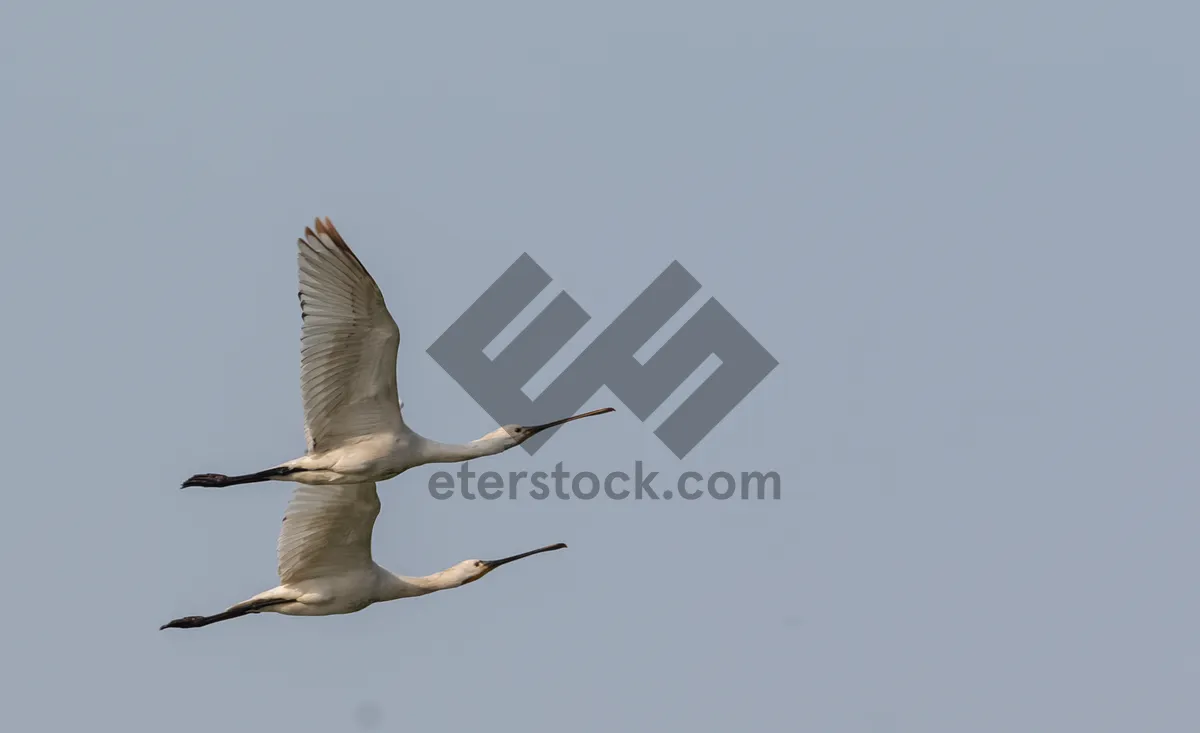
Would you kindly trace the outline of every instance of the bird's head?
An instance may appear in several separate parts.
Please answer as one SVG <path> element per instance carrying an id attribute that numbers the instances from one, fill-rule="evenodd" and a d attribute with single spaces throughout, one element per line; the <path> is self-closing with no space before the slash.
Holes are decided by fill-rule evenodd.
<path id="1" fill-rule="evenodd" d="M 556 427 L 572 421 L 615 411 L 614 408 L 608 407 L 576 415 L 540 425 L 528 426 L 513 424 L 503 426 L 480 438 L 477 442 L 494 440 L 500 442 L 503 451 L 518 446 L 535 435 L 548 429 Z"/>
<path id="2" fill-rule="evenodd" d="M 472 559 L 463 561 L 443 572 L 450 576 L 448 580 L 455 581 L 460 586 L 476 581 L 500 566 L 530 556 L 554 550 L 564 549 L 568 546 L 562 542 L 497 560 L 486 560 Z"/>

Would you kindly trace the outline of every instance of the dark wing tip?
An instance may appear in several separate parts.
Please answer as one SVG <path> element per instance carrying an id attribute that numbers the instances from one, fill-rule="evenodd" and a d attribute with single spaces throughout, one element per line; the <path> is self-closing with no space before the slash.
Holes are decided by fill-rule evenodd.
<path id="1" fill-rule="evenodd" d="M 315 222 L 316 230 L 318 234 L 325 234 L 340 248 L 347 250 L 350 249 L 344 240 L 338 232 L 329 218 L 325 216 L 324 220 L 317 218 Z"/>
<path id="2" fill-rule="evenodd" d="M 330 218 L 326 216 L 323 220 L 319 217 L 315 219 L 315 226 L 317 234 L 324 235 L 337 247 L 345 253 L 366 273 L 366 268 L 361 262 L 334 226 Z M 313 236 L 311 229 L 306 228 L 306 235 Z"/>

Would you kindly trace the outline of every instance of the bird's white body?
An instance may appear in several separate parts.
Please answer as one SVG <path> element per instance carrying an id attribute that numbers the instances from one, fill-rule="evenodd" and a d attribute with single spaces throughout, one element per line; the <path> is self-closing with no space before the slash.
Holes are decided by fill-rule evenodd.
<path id="1" fill-rule="evenodd" d="M 301 348 L 301 383 L 307 450 L 304 456 L 256 473 L 237 476 L 198 473 L 182 485 L 216 487 L 273 480 L 315 485 L 335 485 L 385 481 L 412 468 L 425 464 L 459 462 L 503 452 L 520 444 L 537 433 L 573 420 L 612 411 L 611 407 L 536 426 L 507 425 L 467 444 L 447 444 L 427 439 L 413 431 L 402 417 L 403 404 L 398 394 L 396 368 L 400 333 L 374 280 L 327 218 L 298 240 L 299 297 L 302 319 Z"/>
<path id="2" fill-rule="evenodd" d="M 300 582 L 292 585 L 282 585 L 254 596 L 248 602 L 263 600 L 275 601 L 284 600 L 289 601 L 271 607 L 272 612 L 294 616 L 322 616 L 354 613 L 376 603 L 423 595 L 452 586 L 435 587 L 424 578 L 403 578 L 376 565 L 372 567 Z"/>
<path id="3" fill-rule="evenodd" d="M 288 480 L 294 475 L 303 476 L 292 480 L 314 485 L 347 484 L 387 480 L 415 467 L 433 462 L 442 462 L 449 457 L 438 449 L 437 445 L 410 430 L 395 434 L 377 434 L 366 436 L 321 453 L 309 454 L 283 464 L 279 468 L 298 469 L 298 474 L 280 476 L 280 480 Z M 463 461 L 475 457 L 463 451 Z"/>

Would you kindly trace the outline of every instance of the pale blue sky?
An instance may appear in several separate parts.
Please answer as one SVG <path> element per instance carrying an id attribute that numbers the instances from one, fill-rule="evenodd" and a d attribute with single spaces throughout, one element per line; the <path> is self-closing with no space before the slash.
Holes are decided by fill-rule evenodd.
<path id="1" fill-rule="evenodd" d="M 385 730 L 609 731 L 616 730 L 921 732 L 1194 730 L 1200 721 L 1200 592 L 1195 581 L 1200 351 L 1197 341 L 1198 12 L 1181 4 L 1124 2 L 884 3 L 607 3 L 586 10 L 550 3 L 444 5 L 6 3 L 0 11 L 0 184 L 6 257 L 0 280 L 7 349 L 0 365 L 6 496 L 0 518 L 4 581 L 0 650 L 0 728 L 16 731 L 71 731 L 111 724 L 128 731 Z M 277 484 L 178 492 L 179 482 L 196 471 L 253 471 L 302 453 L 294 240 L 315 215 L 329 215 L 378 279 L 402 331 L 399 376 L 409 422 L 438 440 L 471 440 L 496 426 L 424 351 L 516 256 L 527 250 L 594 318 L 571 346 L 577 350 L 676 258 L 780 360 L 780 367 L 682 463 L 626 410 L 563 430 L 533 459 L 518 450 L 486 461 L 491 470 L 626 470 L 640 459 L 664 472 L 778 470 L 785 480 L 781 502 L 436 501 L 425 490 L 432 466 L 384 483 L 375 558 L 394 571 L 415 574 L 563 540 L 571 549 L 516 564 L 466 588 L 320 620 L 261 615 L 192 631 L 158 632 L 174 616 L 214 612 L 275 584 L 275 539 L 290 487 Z"/>

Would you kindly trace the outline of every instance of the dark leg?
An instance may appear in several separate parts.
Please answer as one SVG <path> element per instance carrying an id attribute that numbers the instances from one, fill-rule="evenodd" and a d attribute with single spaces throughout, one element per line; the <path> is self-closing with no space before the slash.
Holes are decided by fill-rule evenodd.
<path id="1" fill-rule="evenodd" d="M 235 618 L 260 611 L 271 606 L 292 602 L 284 599 L 265 599 L 257 601 L 239 604 L 226 611 L 210 616 L 191 616 L 175 619 L 160 627 L 160 631 L 169 628 L 198 628 L 218 622 Z"/>
<path id="2" fill-rule="evenodd" d="M 249 483 L 265 482 L 277 477 L 293 474 L 302 470 L 297 468 L 274 468 L 250 474 L 233 476 L 212 473 L 194 475 L 183 483 L 181 488 L 194 487 L 205 487 L 216 488 Z"/>

